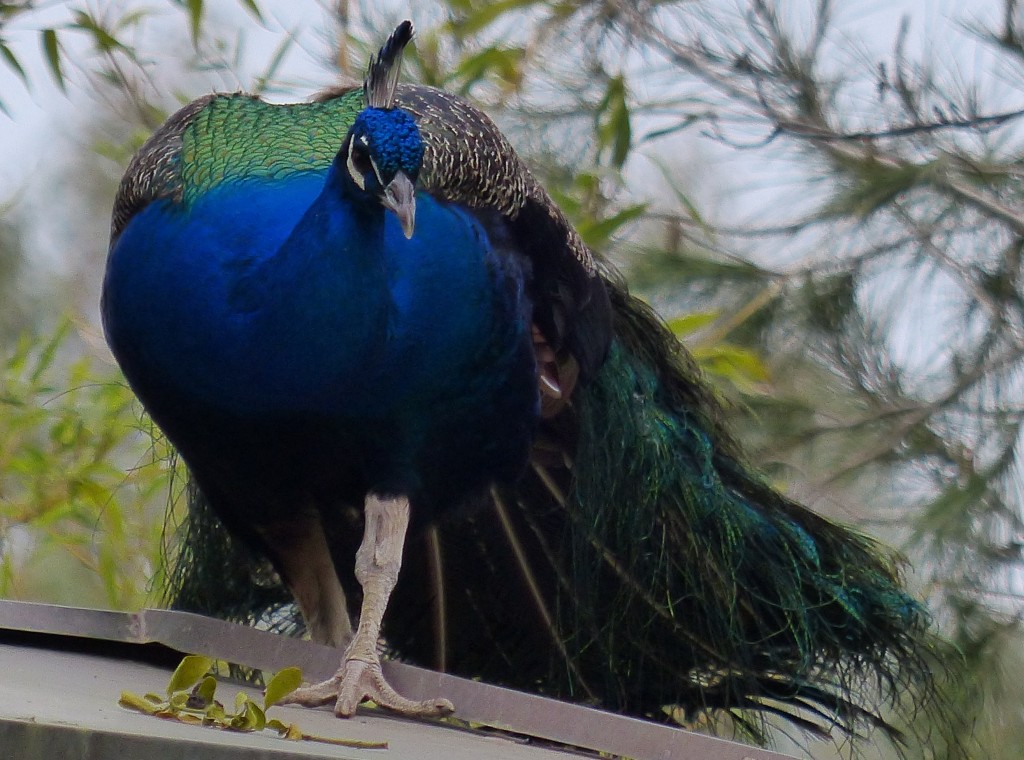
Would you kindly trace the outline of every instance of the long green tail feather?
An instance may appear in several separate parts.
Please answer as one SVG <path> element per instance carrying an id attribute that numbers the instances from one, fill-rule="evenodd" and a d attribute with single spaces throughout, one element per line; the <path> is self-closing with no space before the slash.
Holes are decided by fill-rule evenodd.
<path id="1" fill-rule="evenodd" d="M 176 529 L 176 534 L 168 545 L 170 555 L 164 561 L 169 570 L 167 581 L 163 590 L 163 601 L 169 608 L 212 615 L 226 620 L 288 633 L 300 633 L 305 629 L 301 617 L 294 608 L 292 596 L 274 571 L 269 562 L 228 532 L 195 482 L 190 480 L 186 489 L 187 511 Z"/>
<path id="2" fill-rule="evenodd" d="M 573 630 L 598 633 L 572 643 L 583 658 L 599 649 L 609 660 L 607 693 L 618 693 L 629 708 L 650 711 L 658 704 L 679 704 L 692 709 L 734 706 L 769 709 L 772 701 L 802 706 L 827 731 L 832 723 L 851 735 L 867 724 L 881 725 L 899 740 L 899 730 L 879 715 L 884 706 L 910 712 L 926 704 L 940 708 L 935 682 L 939 646 L 924 608 L 904 591 L 896 558 L 869 538 L 826 520 L 774 491 L 745 462 L 723 424 L 724 414 L 689 356 L 654 313 L 620 287 L 613 287 L 616 343 L 595 381 L 578 394 L 579 437 L 574 462 L 574 486 L 567 502 L 574 524 L 571 567 L 574 574 Z"/>

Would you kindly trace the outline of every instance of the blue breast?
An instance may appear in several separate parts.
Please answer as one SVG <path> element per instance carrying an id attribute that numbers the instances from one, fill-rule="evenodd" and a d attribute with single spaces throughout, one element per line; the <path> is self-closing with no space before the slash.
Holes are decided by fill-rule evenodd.
<path id="1" fill-rule="evenodd" d="M 250 181 L 220 186 L 186 207 L 167 200 L 152 203 L 133 218 L 111 250 L 104 289 L 104 321 L 109 340 L 135 391 L 161 424 L 188 438 L 190 428 L 179 419 L 162 421 L 160 409 L 217 410 L 241 419 L 322 419 L 334 426 L 342 449 L 392 450 L 413 469 L 436 446 L 495 448 L 495 436 L 511 437 L 507 451 L 494 450 L 486 460 L 523 459 L 537 413 L 536 382 L 524 272 L 517 257 L 495 244 L 485 227 L 465 210 L 418 195 L 415 235 L 407 241 L 396 219 L 377 204 L 366 207 L 343 200 L 332 171 L 274 182 Z M 173 441 L 187 451 L 189 441 Z"/>

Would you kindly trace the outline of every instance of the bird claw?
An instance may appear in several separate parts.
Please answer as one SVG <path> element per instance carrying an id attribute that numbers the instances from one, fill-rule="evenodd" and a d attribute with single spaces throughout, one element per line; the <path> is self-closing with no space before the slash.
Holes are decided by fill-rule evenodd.
<path id="1" fill-rule="evenodd" d="M 441 698 L 430 700 L 414 701 L 400 695 L 387 682 L 383 675 L 380 663 L 349 658 L 333 677 L 320 683 L 301 687 L 290 694 L 281 702 L 312 707 L 320 706 L 334 702 L 334 713 L 340 717 L 351 717 L 360 703 L 368 699 L 382 707 L 408 717 L 439 717 L 453 713 L 454 707 L 449 700 Z"/>
<path id="2" fill-rule="evenodd" d="M 341 679 L 337 674 L 331 678 L 315 684 L 305 684 L 279 700 L 278 704 L 290 704 L 308 707 L 318 707 L 337 701 Z"/>

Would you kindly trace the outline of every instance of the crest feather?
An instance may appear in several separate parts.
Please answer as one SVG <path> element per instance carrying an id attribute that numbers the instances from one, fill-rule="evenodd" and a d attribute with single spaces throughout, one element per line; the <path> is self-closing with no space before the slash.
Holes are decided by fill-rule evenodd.
<path id="1" fill-rule="evenodd" d="M 376 57 L 372 55 L 364 85 L 364 92 L 368 106 L 372 108 L 388 109 L 393 107 L 401 69 L 402 52 L 413 36 L 413 23 L 406 19 L 399 25 L 380 49 Z"/>

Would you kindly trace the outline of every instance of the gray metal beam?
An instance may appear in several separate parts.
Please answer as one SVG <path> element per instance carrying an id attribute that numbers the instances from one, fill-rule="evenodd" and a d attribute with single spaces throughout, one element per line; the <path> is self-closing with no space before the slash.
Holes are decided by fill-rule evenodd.
<path id="1" fill-rule="evenodd" d="M 414 700 L 446 696 L 456 705 L 455 716 L 463 720 L 550 741 L 640 760 L 787 760 L 788 756 L 763 749 L 531 694 L 522 693 L 397 662 L 384 663 L 386 676 L 399 691 Z M 333 675 L 339 664 L 339 652 L 330 647 L 188 613 L 154 609 L 129 613 L 0 600 L 0 629 L 137 644 L 158 643 L 182 653 L 197 653 L 267 672 L 298 665 L 308 680 L 321 680 Z"/>

